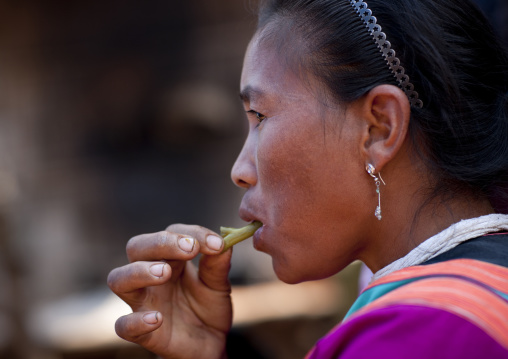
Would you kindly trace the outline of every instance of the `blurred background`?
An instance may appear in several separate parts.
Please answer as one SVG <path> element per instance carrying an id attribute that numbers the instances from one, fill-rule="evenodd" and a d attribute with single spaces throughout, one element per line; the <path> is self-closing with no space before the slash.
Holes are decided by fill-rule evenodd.
<path id="1" fill-rule="evenodd" d="M 130 310 L 108 291 L 105 278 L 112 268 L 126 264 L 125 243 L 136 234 L 158 231 L 175 222 L 196 223 L 218 230 L 219 225 L 240 226 L 237 209 L 242 193 L 229 179 L 230 169 L 242 145 L 246 129 L 244 115 L 237 95 L 244 50 L 255 28 L 254 4 L 247 0 L 134 1 L 0 1 L 0 359 L 153 358 L 150 354 L 115 337 L 114 320 Z M 275 281 L 269 257 L 253 250 L 250 243 L 242 243 L 235 252 L 231 277 L 234 284 L 235 321 L 228 348 L 231 358 L 301 358 L 316 340 L 338 322 L 356 295 L 357 264 L 332 279 L 290 287 Z M 495 14 L 506 37 L 506 2 L 485 0 L 485 9 Z"/>

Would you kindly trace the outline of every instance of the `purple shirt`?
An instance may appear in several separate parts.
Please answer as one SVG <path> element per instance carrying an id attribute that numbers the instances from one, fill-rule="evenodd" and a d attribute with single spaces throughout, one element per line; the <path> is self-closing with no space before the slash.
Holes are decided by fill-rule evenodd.
<path id="1" fill-rule="evenodd" d="M 327 359 L 331 358 L 350 359 L 409 359 L 432 359 L 449 358 L 474 359 L 508 358 L 508 350 L 495 341 L 477 326 L 458 316 L 442 310 L 424 307 L 403 305 L 395 305 L 388 307 L 374 310 L 352 318 L 339 326 L 319 341 L 314 349 L 306 358 L 311 359 Z"/>

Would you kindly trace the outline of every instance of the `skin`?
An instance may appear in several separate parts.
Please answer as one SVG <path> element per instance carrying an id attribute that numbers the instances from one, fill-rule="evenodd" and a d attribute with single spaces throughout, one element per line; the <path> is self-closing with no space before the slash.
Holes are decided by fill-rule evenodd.
<path id="1" fill-rule="evenodd" d="M 250 126 L 248 138 L 232 170 L 232 178 L 237 185 L 247 189 L 239 212 L 244 220 L 259 220 L 265 225 L 254 239 L 255 248 L 271 255 L 275 271 L 281 280 L 291 283 L 324 278 L 339 271 L 356 259 L 362 259 L 374 272 L 408 252 L 425 239 L 447 227 L 456 221 L 446 208 L 427 207 L 420 213 L 421 224 L 416 223 L 416 231 L 411 233 L 411 225 L 416 212 L 426 199 L 423 189 L 432 186 L 432 180 L 421 164 L 409 157 L 407 133 L 410 113 L 409 103 L 403 92 L 396 87 L 388 85 L 378 86 L 361 99 L 347 106 L 337 103 L 323 103 L 323 90 L 310 74 L 303 77 L 287 67 L 269 41 L 265 41 L 261 31 L 252 41 L 247 51 L 241 81 L 242 95 Z M 377 201 L 373 179 L 364 171 L 367 163 L 372 163 L 388 185 L 381 188 L 383 220 L 379 222 L 373 215 Z M 474 216 L 480 204 L 468 198 L 465 202 L 458 201 L 448 204 L 459 219 Z M 490 206 L 486 205 L 477 212 L 488 212 Z"/>
<path id="2" fill-rule="evenodd" d="M 458 196 L 452 199 L 437 198 L 424 207 L 427 191 L 435 181 L 422 164 L 410 156 L 407 132 L 410 114 L 409 104 L 402 90 L 390 85 L 380 85 L 349 106 L 328 100 L 330 96 L 319 96 L 327 91 L 307 72 L 304 77 L 283 63 L 276 49 L 263 39 L 263 30 L 255 35 L 247 49 L 241 80 L 241 94 L 249 125 L 249 135 L 232 171 L 232 180 L 246 191 L 240 207 L 240 216 L 247 221 L 260 220 L 264 226 L 254 234 L 254 247 L 272 256 L 274 270 L 279 278 L 288 283 L 324 278 L 336 273 L 356 259 L 363 260 L 371 270 L 376 271 L 407 253 L 424 240 L 459 220 L 493 212 L 487 201 L 469 196 Z M 140 344 L 164 358 L 199 358 L 204 349 L 210 359 L 224 357 L 225 338 L 231 324 L 232 315 L 228 274 L 231 250 L 221 254 L 223 244 L 214 232 L 198 226 L 173 225 L 163 232 L 138 236 L 130 240 L 127 249 L 130 264 L 113 270 L 107 279 L 111 289 L 132 307 L 134 313 L 118 319 L 116 327 L 118 335 L 127 340 Z M 378 221 L 373 214 L 378 201 L 373 180 L 364 169 L 369 162 L 381 173 L 387 185 L 381 187 L 382 220 Z M 187 261 L 203 253 L 198 269 Z"/>
<path id="3" fill-rule="evenodd" d="M 115 330 L 121 338 L 141 345 L 163 358 L 201 358 L 204 351 L 209 358 L 225 358 L 225 340 L 232 323 L 231 287 L 227 277 L 230 268 L 231 250 L 219 255 L 223 246 L 211 248 L 209 237 L 218 238 L 216 233 L 199 226 L 174 224 L 162 232 L 137 236 L 128 241 L 127 252 L 130 264 L 112 270 L 108 277 L 108 286 L 133 309 L 133 313 L 117 319 Z M 189 261 L 202 253 L 198 269 Z"/>

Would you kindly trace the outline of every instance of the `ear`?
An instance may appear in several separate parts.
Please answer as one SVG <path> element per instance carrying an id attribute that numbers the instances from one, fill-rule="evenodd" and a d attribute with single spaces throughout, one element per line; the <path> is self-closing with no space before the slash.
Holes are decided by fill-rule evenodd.
<path id="1" fill-rule="evenodd" d="M 410 104 L 404 92 L 396 86 L 390 85 L 378 85 L 366 94 L 360 106 L 361 116 L 364 121 L 365 126 L 362 134 L 361 152 L 365 160 L 365 165 L 371 163 L 375 168 L 378 173 L 384 166 L 397 155 L 405 140 L 408 129 L 410 117 Z"/>

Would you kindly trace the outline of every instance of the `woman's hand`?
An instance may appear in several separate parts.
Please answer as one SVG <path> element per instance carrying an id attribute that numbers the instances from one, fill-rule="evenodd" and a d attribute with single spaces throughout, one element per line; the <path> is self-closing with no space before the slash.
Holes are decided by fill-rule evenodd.
<path id="1" fill-rule="evenodd" d="M 133 313 L 120 318 L 116 321 L 116 332 L 122 338 L 140 345 L 164 358 L 220 358 L 225 356 L 225 348 L 226 336 L 232 324 L 231 288 L 228 278 L 231 255 L 231 251 L 220 254 L 223 247 L 223 241 L 217 234 L 203 227 L 178 224 L 172 225 L 162 232 L 137 236 L 131 239 L 127 245 L 127 253 L 130 264 L 112 270 L 108 277 L 108 286 L 133 309 Z M 203 253 L 197 269 L 190 261 L 199 254 Z"/>

